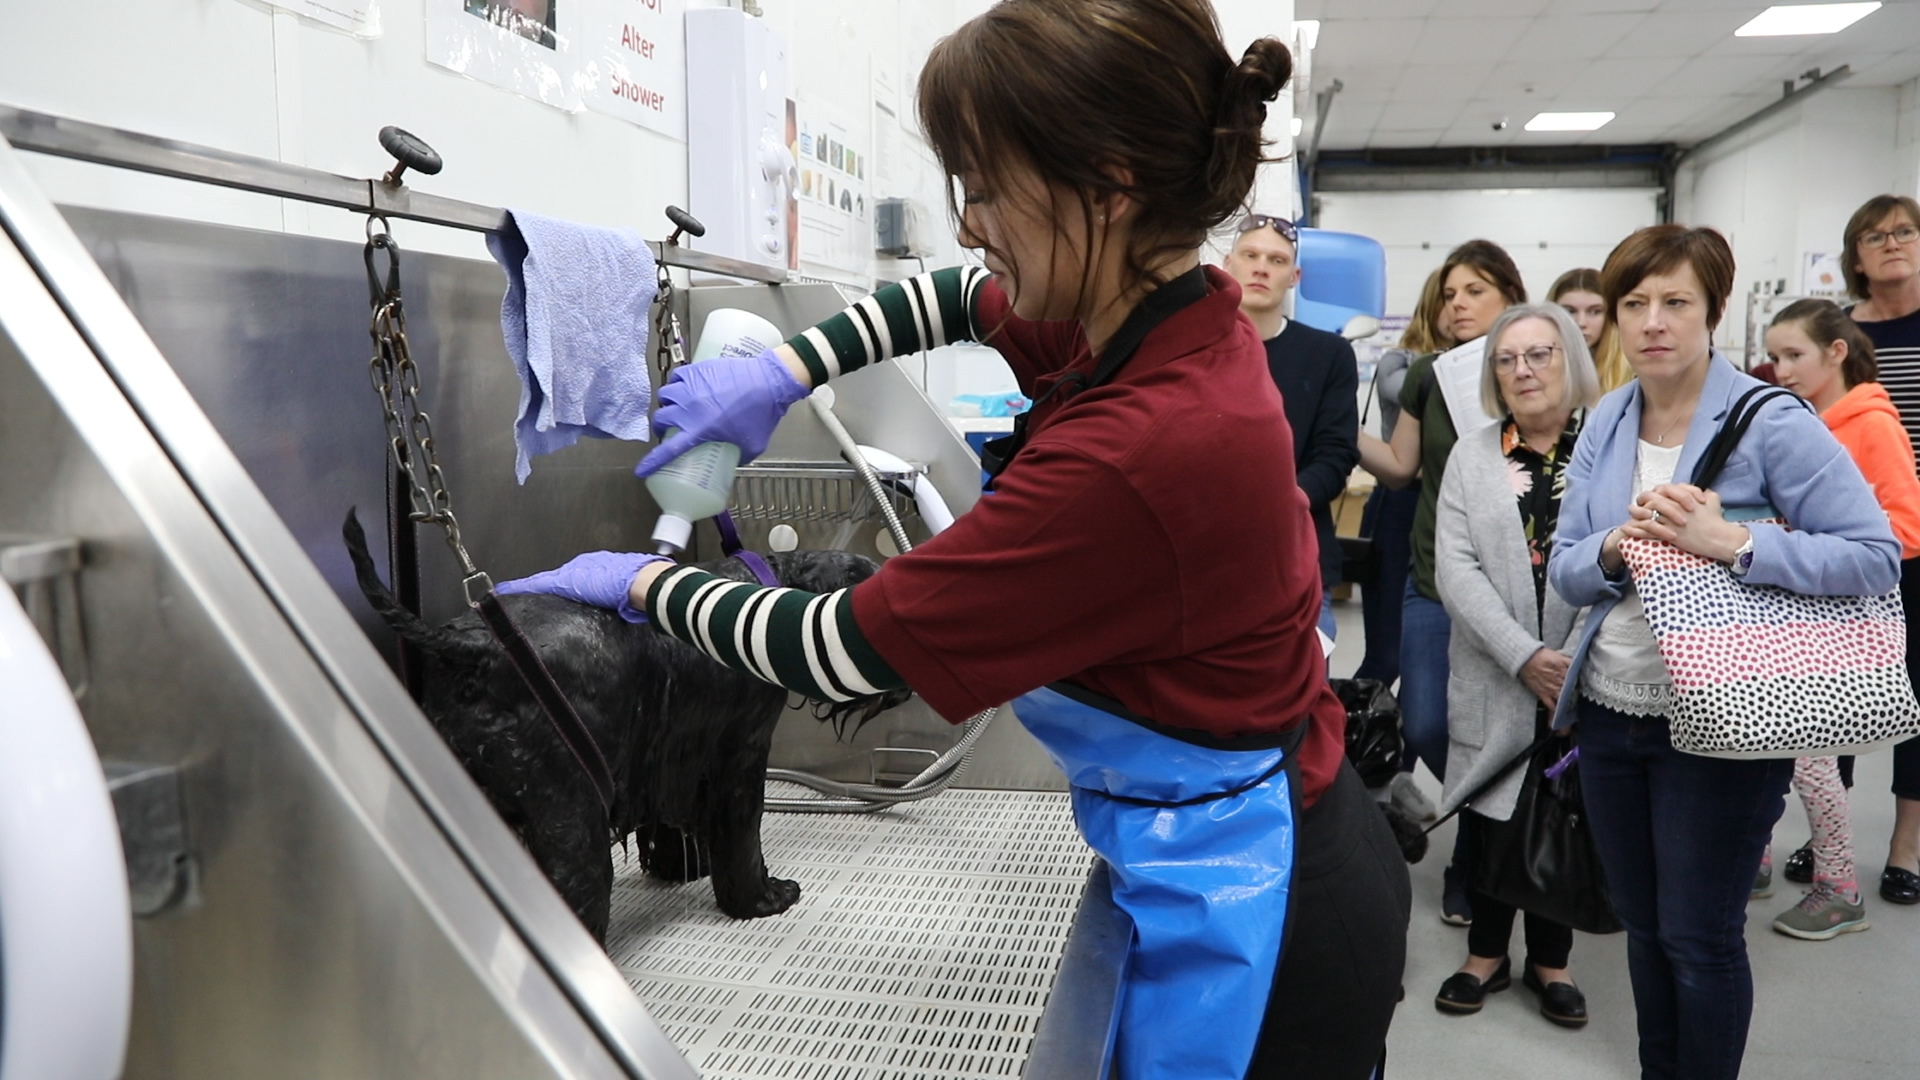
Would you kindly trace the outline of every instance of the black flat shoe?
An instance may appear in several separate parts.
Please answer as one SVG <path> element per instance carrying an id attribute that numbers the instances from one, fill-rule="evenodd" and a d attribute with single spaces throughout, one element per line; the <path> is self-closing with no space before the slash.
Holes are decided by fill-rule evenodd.
<path id="1" fill-rule="evenodd" d="M 1898 867 L 1888 866 L 1883 871 L 1880 887 L 1881 898 L 1892 903 L 1904 905 L 1920 904 L 1920 875 Z"/>
<path id="2" fill-rule="evenodd" d="M 1511 988 L 1511 958 L 1504 958 L 1499 968 L 1490 979 L 1485 982 L 1467 972 L 1457 972 L 1444 981 L 1435 999 L 1436 1008 L 1440 1011 L 1460 1015 L 1476 1013 L 1482 1009 L 1486 995 Z"/>
<path id="3" fill-rule="evenodd" d="M 1523 984 L 1538 997 L 1541 1014 L 1554 1024 L 1568 1028 L 1582 1028 L 1588 1023 L 1588 1013 L 1584 994 L 1573 983 L 1557 982 L 1543 985 L 1530 962 L 1523 975 Z"/>
<path id="4" fill-rule="evenodd" d="M 1784 864 L 1783 876 L 1788 881 L 1801 884 L 1809 884 L 1813 881 L 1814 861 L 1810 846 L 1802 846 L 1791 854 Z"/>

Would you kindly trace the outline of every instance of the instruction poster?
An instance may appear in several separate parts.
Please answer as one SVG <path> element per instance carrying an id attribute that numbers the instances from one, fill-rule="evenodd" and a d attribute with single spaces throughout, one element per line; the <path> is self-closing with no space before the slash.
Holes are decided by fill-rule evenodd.
<path id="1" fill-rule="evenodd" d="M 361 37 L 374 37 L 380 34 L 379 12 L 375 0 L 261 0 L 266 6 L 291 12 L 326 26 Z"/>
<path id="2" fill-rule="evenodd" d="M 684 0 L 564 0 L 582 5 L 586 13 L 583 82 L 584 101 L 588 109 L 613 115 L 683 142 L 687 136 Z"/>
<path id="3" fill-rule="evenodd" d="M 798 201 L 800 210 L 799 252 L 802 260 L 858 275 L 869 273 L 872 255 L 871 207 L 867 173 L 872 164 L 869 147 L 854 138 L 851 126 L 821 107 L 809 109 L 802 103 L 797 118 Z"/>
<path id="4" fill-rule="evenodd" d="M 570 112 L 583 108 L 577 75 L 581 67 L 577 55 L 587 0 L 425 0 L 425 26 L 428 61 L 456 72 Z"/>

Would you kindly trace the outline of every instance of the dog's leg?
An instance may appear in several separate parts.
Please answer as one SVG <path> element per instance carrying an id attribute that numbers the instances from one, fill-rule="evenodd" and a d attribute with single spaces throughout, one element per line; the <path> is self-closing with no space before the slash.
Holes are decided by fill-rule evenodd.
<path id="1" fill-rule="evenodd" d="M 716 808 L 710 847 L 714 888 L 717 902 L 723 912 L 739 920 L 779 914 L 799 900 L 801 889 L 797 882 L 770 877 L 765 867 L 760 835 L 763 801 L 759 798 L 728 800 Z"/>

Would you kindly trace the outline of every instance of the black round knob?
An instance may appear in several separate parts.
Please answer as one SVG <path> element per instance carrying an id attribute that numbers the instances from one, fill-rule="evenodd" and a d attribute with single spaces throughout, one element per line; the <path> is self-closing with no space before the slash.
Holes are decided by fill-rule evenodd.
<path id="1" fill-rule="evenodd" d="M 683 231 L 695 237 L 703 237 L 706 231 L 705 226 L 696 218 L 686 211 L 676 206 L 669 205 L 665 211 L 666 215 L 675 226 L 677 231 Z"/>
<path id="2" fill-rule="evenodd" d="M 443 167 L 443 160 L 425 141 L 398 127 L 389 125 L 382 128 L 378 135 L 381 146 L 397 160 L 399 166 L 389 175 L 396 180 L 405 169 L 411 168 L 425 175 L 436 175 Z"/>

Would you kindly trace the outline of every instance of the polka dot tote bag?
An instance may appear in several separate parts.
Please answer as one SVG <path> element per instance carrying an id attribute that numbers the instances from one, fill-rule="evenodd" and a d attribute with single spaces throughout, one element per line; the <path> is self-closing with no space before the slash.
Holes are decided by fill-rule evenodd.
<path id="1" fill-rule="evenodd" d="M 1713 757 L 1768 758 L 1869 752 L 1920 733 L 1920 709 L 1905 667 L 1906 627 L 1899 593 L 1862 597 L 1811 596 L 1772 586 L 1745 583 L 1720 562 L 1687 553 L 1662 541 L 1627 538 L 1620 545 L 1673 685 L 1670 725 L 1672 745 L 1681 751 Z M 1762 404 L 1789 391 L 1760 387 L 1739 399 L 1694 472 L 1693 483 L 1709 488 Z M 1745 515 L 1743 520 L 1789 526 L 1777 516 Z"/>

